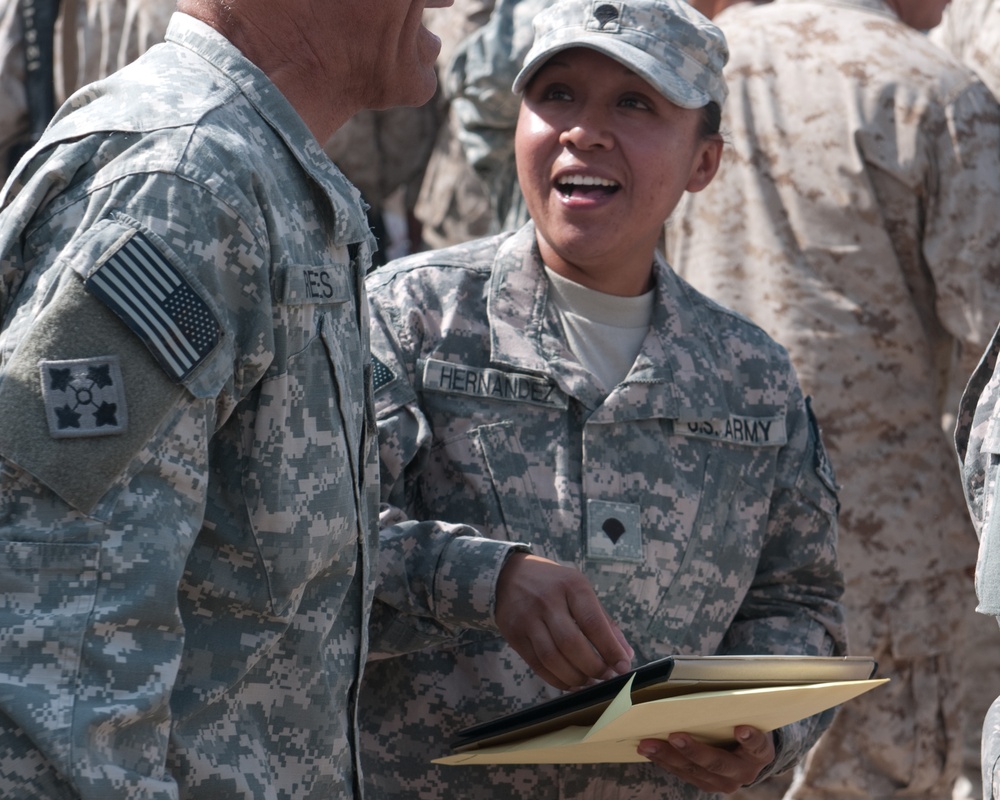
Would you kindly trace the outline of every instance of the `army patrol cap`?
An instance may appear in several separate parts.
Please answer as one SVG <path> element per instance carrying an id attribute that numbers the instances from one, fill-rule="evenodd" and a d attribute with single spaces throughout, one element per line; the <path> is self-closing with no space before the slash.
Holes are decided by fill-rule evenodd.
<path id="1" fill-rule="evenodd" d="M 577 47 L 590 48 L 616 60 L 635 72 L 676 105 L 685 108 L 702 108 L 712 100 L 722 107 L 728 93 L 722 70 L 729 57 L 728 46 L 720 29 L 682 0 L 559 0 L 534 19 L 534 42 L 513 85 L 514 92 L 521 92 L 535 74 L 552 55 L 564 50 Z"/>

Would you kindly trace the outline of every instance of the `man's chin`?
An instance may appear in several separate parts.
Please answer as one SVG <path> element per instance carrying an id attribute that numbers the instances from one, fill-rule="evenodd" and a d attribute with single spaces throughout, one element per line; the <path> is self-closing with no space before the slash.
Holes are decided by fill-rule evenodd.
<path id="1" fill-rule="evenodd" d="M 426 80 L 418 80 L 415 74 L 404 91 L 401 87 L 397 87 L 395 92 L 386 96 L 380 104 L 372 107 L 379 109 L 386 109 L 394 107 L 415 107 L 424 105 L 434 97 L 437 87 L 437 78 L 433 68 L 423 68 L 421 72 L 426 71 Z"/>

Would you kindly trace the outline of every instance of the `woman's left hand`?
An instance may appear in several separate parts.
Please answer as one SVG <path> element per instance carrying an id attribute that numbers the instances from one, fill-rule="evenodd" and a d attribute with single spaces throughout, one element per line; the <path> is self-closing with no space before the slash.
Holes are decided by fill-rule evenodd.
<path id="1" fill-rule="evenodd" d="M 667 740 L 645 739 L 640 742 L 638 752 L 667 771 L 706 792 L 731 793 L 753 782 L 764 768 L 776 758 L 773 735 L 748 726 L 738 726 L 734 729 L 736 742 L 733 746 L 721 747 L 700 743 L 685 733 L 671 734 Z"/>

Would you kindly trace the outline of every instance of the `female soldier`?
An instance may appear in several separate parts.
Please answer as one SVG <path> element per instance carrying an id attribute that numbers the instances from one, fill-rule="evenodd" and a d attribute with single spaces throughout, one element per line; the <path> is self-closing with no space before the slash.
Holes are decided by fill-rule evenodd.
<path id="1" fill-rule="evenodd" d="M 516 167 L 532 221 L 518 231 L 396 261 L 369 277 L 382 474 L 382 559 L 395 559 L 397 534 L 419 527 L 428 539 L 466 524 L 473 535 L 533 543 L 534 553 L 583 570 L 642 662 L 677 653 L 841 654 L 845 650 L 835 549 L 836 492 L 815 423 L 784 350 L 751 323 L 706 299 L 677 277 L 656 249 L 664 221 L 685 191 L 699 191 L 713 179 L 724 145 L 716 127 L 726 91 L 722 73 L 728 50 L 719 29 L 679 0 L 561 0 L 535 18 L 535 42 L 513 87 L 523 95 L 516 136 Z M 379 632 L 412 653 L 371 664 L 362 694 L 366 781 L 374 797 L 693 798 L 736 789 L 795 763 L 829 721 L 829 713 L 768 733 L 738 725 L 733 748 L 709 747 L 681 733 L 639 745 L 650 763 L 460 769 L 430 765 L 458 729 L 548 698 L 586 678 L 570 660 L 558 671 L 532 669 L 559 647 L 561 631 L 544 625 L 512 626 L 548 589 L 538 582 L 515 587 L 495 609 L 496 626 L 510 644 L 489 630 L 462 635 L 420 619 Z M 423 588 L 440 618 L 461 619 L 467 598 L 456 598 L 474 568 L 488 587 L 497 569 L 463 561 L 460 537 L 445 552 L 447 579 Z M 385 591 L 380 602 L 399 608 L 406 592 Z"/>

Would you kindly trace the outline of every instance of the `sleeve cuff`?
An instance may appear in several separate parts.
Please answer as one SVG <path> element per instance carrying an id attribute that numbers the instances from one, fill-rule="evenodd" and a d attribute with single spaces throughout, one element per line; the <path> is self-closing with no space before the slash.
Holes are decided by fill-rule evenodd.
<path id="1" fill-rule="evenodd" d="M 530 545 L 502 541 L 476 536 L 460 536 L 453 539 L 444 551 L 435 579 L 434 590 L 436 619 L 449 626 L 464 627 L 498 633 L 495 617 L 496 586 L 500 571 L 513 552 L 530 552 Z"/>

